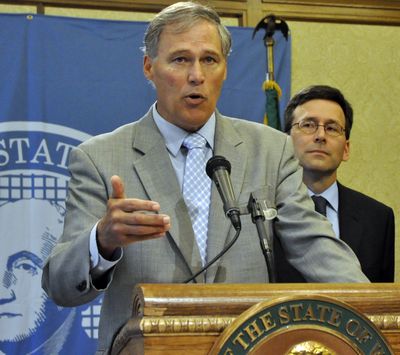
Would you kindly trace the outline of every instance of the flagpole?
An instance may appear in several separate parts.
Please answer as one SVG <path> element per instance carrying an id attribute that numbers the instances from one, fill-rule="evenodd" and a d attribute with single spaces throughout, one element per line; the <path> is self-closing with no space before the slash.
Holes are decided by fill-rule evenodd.
<path id="1" fill-rule="evenodd" d="M 266 80 L 275 81 L 274 76 L 274 56 L 273 49 L 275 42 L 273 38 L 272 37 L 267 37 L 265 43 L 266 43 L 267 51 L 267 69 Z"/>
<path id="2" fill-rule="evenodd" d="M 263 84 L 263 89 L 266 96 L 266 106 L 264 119 L 264 123 L 276 129 L 281 130 L 279 110 L 279 99 L 282 94 L 282 91 L 274 77 L 274 53 L 273 49 L 275 42 L 273 38 L 274 33 L 278 30 L 281 31 L 286 40 L 288 39 L 289 28 L 287 24 L 284 20 L 276 18 L 275 15 L 271 14 L 266 16 L 258 23 L 253 32 L 253 40 L 257 31 L 264 29 L 266 33 L 263 38 L 264 44 L 267 49 L 267 64 L 266 79 Z"/>

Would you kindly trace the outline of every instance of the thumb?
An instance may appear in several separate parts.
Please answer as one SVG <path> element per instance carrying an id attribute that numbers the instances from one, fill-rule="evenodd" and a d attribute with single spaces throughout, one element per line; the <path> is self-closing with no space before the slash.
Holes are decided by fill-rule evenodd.
<path id="1" fill-rule="evenodd" d="M 114 174 L 111 178 L 112 192 L 112 198 L 117 199 L 122 199 L 126 198 L 124 188 L 124 184 L 122 180 L 119 176 L 115 175 Z"/>

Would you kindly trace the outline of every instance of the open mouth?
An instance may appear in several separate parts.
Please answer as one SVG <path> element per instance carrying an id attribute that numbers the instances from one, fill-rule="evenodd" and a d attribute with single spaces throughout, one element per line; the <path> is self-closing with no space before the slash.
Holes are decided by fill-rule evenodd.
<path id="1" fill-rule="evenodd" d="M 186 95 L 185 100 L 190 104 L 199 104 L 205 101 L 205 97 L 200 94 L 193 93 L 195 94 Z"/>

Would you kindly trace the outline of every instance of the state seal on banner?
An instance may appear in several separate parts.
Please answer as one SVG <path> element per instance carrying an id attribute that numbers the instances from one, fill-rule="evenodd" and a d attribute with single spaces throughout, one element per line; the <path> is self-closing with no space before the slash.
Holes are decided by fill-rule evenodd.
<path id="1" fill-rule="evenodd" d="M 92 136 L 85 133 L 65 126 L 41 122 L 23 121 L 0 122 L 0 227 L 2 243 L 0 250 L 1 295 L 0 300 L 0 353 L 27 353 L 34 354 L 67 353 L 68 337 L 73 334 L 76 339 L 77 323 L 83 335 L 88 338 L 97 339 L 97 328 L 100 305 L 94 305 L 81 311 L 75 308 L 58 307 L 49 299 L 41 287 L 41 271 L 47 258 L 62 232 L 65 203 L 69 177 L 67 166 L 69 152 L 74 147 Z M 92 319 L 87 323 L 88 314 Z"/>

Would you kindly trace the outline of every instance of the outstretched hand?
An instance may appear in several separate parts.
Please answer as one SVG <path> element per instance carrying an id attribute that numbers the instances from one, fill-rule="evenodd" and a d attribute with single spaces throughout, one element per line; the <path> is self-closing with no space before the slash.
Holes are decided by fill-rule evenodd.
<path id="1" fill-rule="evenodd" d="M 130 198 L 126 198 L 124 184 L 122 180 L 119 176 L 115 175 L 111 177 L 112 195 L 108 201 L 106 214 L 101 219 L 97 226 L 97 241 L 100 253 L 104 258 L 109 259 L 116 248 L 123 247 L 132 243 L 160 237 L 164 236 L 170 227 L 170 220 L 169 216 L 157 213 L 160 209 L 159 203 L 153 201 Z"/>

